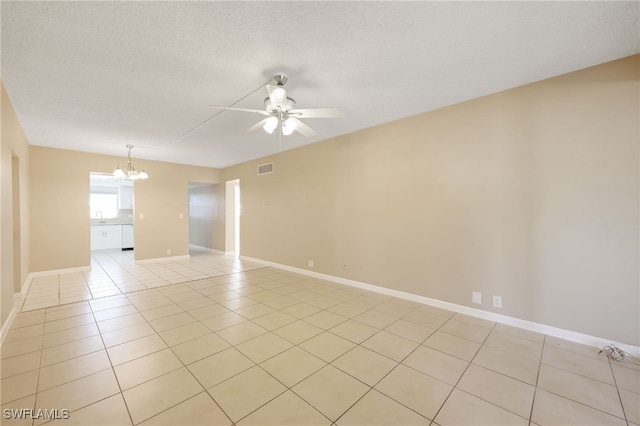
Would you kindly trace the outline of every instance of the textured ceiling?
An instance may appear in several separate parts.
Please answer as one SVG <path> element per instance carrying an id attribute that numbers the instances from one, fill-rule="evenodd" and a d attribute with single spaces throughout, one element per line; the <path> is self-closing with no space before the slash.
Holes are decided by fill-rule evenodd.
<path id="1" fill-rule="evenodd" d="M 142 2 L 1 2 L 1 75 L 30 144 L 125 156 L 127 143 L 135 145 L 133 157 L 215 167 L 223 167 L 449 105 L 634 54 L 640 53 L 639 28 L 640 2 Z M 304 120 L 319 133 L 311 139 L 295 133 L 279 142 L 263 131 L 246 134 L 245 130 L 263 117 L 256 114 L 217 110 L 207 105 L 232 105 L 260 109 L 267 94 L 264 84 L 279 71 L 289 74 L 289 81 L 285 87 L 299 108 L 340 107 L 346 111 L 346 118 Z"/>

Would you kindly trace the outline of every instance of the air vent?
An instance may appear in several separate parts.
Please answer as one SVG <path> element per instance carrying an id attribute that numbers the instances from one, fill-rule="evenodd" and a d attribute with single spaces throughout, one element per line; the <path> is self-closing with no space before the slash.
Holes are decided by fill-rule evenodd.
<path id="1" fill-rule="evenodd" d="M 258 166 L 258 175 L 273 173 L 274 169 L 274 164 L 273 162 L 271 163 L 263 164 Z"/>

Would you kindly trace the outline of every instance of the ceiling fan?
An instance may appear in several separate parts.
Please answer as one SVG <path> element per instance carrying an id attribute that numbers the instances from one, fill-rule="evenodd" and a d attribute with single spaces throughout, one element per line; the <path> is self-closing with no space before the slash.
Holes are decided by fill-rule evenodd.
<path id="1" fill-rule="evenodd" d="M 283 86 L 288 82 L 288 77 L 283 73 L 279 73 L 273 76 L 273 84 L 269 83 L 265 86 L 269 95 L 264 101 L 265 110 L 250 109 L 211 105 L 213 107 L 228 110 L 257 113 L 268 117 L 264 119 L 247 129 L 247 132 L 255 131 L 262 128 L 269 134 L 272 134 L 278 127 L 283 135 L 289 135 L 295 131 L 307 137 L 311 137 L 316 135 L 316 131 L 301 121 L 300 118 L 335 118 L 344 117 L 344 110 L 336 108 L 296 109 L 296 104 L 295 100 L 288 96 Z"/>

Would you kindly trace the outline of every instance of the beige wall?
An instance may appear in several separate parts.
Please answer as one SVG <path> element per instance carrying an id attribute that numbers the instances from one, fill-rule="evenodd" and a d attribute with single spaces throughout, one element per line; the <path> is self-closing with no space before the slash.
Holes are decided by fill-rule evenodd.
<path id="1" fill-rule="evenodd" d="M 0 327 L 3 326 L 13 307 L 14 299 L 14 292 L 20 292 L 30 271 L 29 230 L 29 151 L 28 142 L 14 110 L 4 85 L 0 80 L 1 101 L 0 105 L 0 172 L 1 176 L 0 195 L 0 207 L 1 211 L 0 228 Z"/>
<path id="2" fill-rule="evenodd" d="M 89 176 L 89 172 L 112 172 L 116 165 L 126 160 L 126 149 L 123 145 L 123 157 L 117 157 L 41 147 L 31 145 L 31 258 L 33 271 L 45 271 L 90 266 L 90 259 Z M 134 186 L 135 212 L 134 218 L 135 246 L 134 257 L 138 260 L 184 255 L 188 254 L 188 181 L 216 183 L 220 181 L 220 171 L 216 169 L 135 159 L 135 151 L 133 157 L 137 167 L 144 167 L 150 176 L 149 180 L 136 182 Z"/>
<path id="3" fill-rule="evenodd" d="M 640 56 L 635 56 L 362 131 L 225 169 L 224 180 L 241 179 L 241 254 L 304 269 L 313 258 L 316 271 L 506 315 L 631 344 L 640 345 L 639 226 L 639 152 Z M 257 164 L 275 161 L 275 173 L 257 176 Z M 471 305 L 471 291 L 483 292 L 483 305 Z M 503 309 L 491 307 L 492 295 L 502 296 Z"/>

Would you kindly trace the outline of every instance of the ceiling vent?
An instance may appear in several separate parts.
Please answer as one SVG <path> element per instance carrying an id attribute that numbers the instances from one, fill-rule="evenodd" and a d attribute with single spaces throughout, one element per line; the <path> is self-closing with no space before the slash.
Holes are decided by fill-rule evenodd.
<path id="1" fill-rule="evenodd" d="M 258 175 L 273 173 L 274 169 L 274 163 L 272 162 L 270 163 L 263 164 L 258 166 Z"/>

